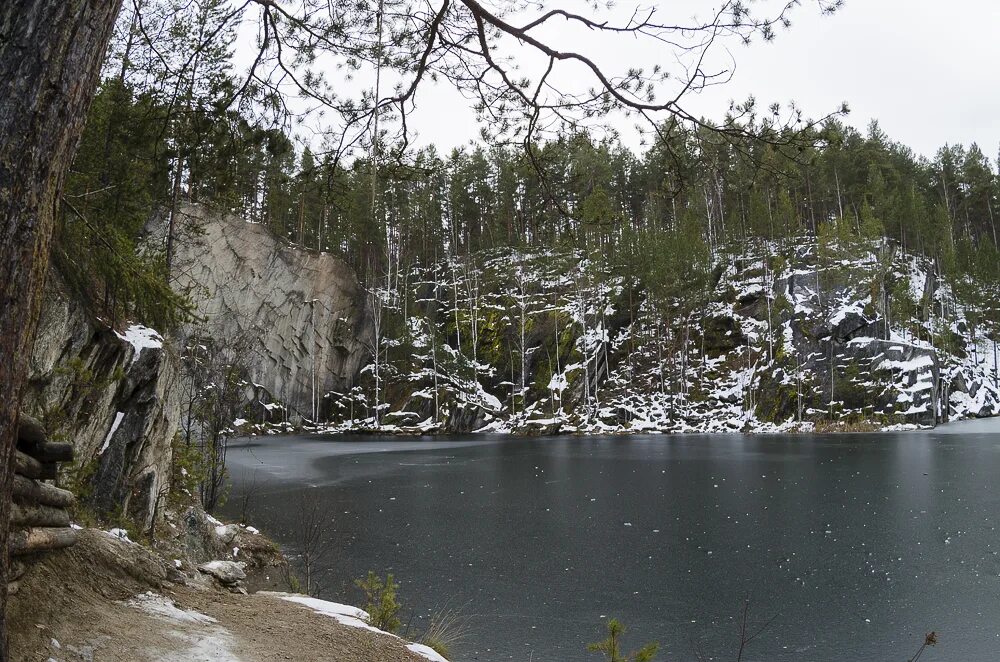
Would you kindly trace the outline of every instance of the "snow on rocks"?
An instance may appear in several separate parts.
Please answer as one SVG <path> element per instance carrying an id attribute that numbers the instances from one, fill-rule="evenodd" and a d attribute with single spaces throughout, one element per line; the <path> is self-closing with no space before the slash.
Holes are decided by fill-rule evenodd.
<path id="1" fill-rule="evenodd" d="M 254 527 L 236 523 L 228 524 L 209 522 L 213 527 L 214 534 L 228 545 L 237 540 L 242 534 L 259 535 L 260 532 Z"/>
<path id="2" fill-rule="evenodd" d="M 471 430 L 496 433 L 761 432 L 807 431 L 831 418 L 861 422 L 880 428 L 934 425 L 938 420 L 1000 414 L 1000 392 L 994 347 L 982 338 L 971 340 L 965 313 L 948 285 L 934 276 L 931 263 L 883 242 L 837 245 L 834 256 L 822 256 L 815 241 L 802 236 L 781 245 L 764 242 L 720 250 L 716 255 L 718 280 L 699 305 L 686 307 L 682 301 L 654 303 L 639 284 L 576 252 L 493 251 L 476 258 L 474 279 L 459 284 L 458 275 L 470 272 L 470 264 L 456 258 L 415 268 L 409 280 L 413 299 L 425 305 L 409 309 L 400 337 L 385 339 L 386 347 L 411 346 L 404 359 L 379 366 L 384 375 L 398 375 L 399 390 L 375 407 L 366 392 L 352 393 L 337 399 L 342 412 L 324 431 L 367 430 L 403 434 Z M 901 291 L 924 305 L 886 304 L 879 293 L 902 297 Z M 461 339 L 450 337 L 439 320 L 461 320 Z"/>
<path id="3" fill-rule="evenodd" d="M 162 348 L 163 344 L 163 337 L 155 330 L 140 324 L 136 324 L 127 328 L 124 333 L 115 332 L 121 339 L 132 345 L 134 352 L 131 363 L 135 363 L 140 357 L 143 350 L 149 348 Z"/>
<path id="4" fill-rule="evenodd" d="M 109 535 L 119 540 L 129 543 L 135 544 L 129 537 L 127 530 L 122 528 L 113 528 L 105 532 Z"/>
<path id="5" fill-rule="evenodd" d="M 114 435 L 121 423 L 124 417 L 124 412 L 116 412 L 116 415 L 111 427 L 101 447 L 98 452 L 99 457 L 107 450 Z"/>

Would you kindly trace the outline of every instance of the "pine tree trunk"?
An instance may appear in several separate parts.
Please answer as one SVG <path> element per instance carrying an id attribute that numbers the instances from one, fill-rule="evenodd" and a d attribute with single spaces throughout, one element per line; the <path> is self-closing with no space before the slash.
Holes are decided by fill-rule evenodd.
<path id="1" fill-rule="evenodd" d="M 100 68 L 121 0 L 7 0 L 0 4 L 0 285 L 2 308 L 0 319 L 0 380 L 5 394 L 0 400 L 0 551 L 8 548 L 13 456 L 22 391 L 37 324 L 57 201 L 98 81 Z M 6 618 L 8 555 L 0 552 L 0 661 L 9 659 Z"/>

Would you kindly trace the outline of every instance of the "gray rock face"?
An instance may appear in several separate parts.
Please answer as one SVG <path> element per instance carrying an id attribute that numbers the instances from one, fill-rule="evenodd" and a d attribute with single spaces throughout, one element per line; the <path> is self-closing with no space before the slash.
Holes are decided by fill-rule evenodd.
<path id="1" fill-rule="evenodd" d="M 815 295 L 820 282 L 808 256 L 796 255 L 798 271 L 776 281 L 775 290 L 803 306 L 776 317 L 778 325 L 789 324 L 791 344 L 800 360 L 799 369 L 811 376 L 808 398 L 820 409 L 833 398 L 844 410 L 863 412 L 873 420 L 900 420 L 930 427 L 953 416 L 994 416 L 998 406 L 998 392 L 982 362 L 970 360 L 975 340 L 968 336 L 964 319 L 954 319 L 953 346 L 935 347 L 913 343 L 912 328 L 927 329 L 918 315 L 892 327 L 886 320 L 884 308 L 870 303 L 870 283 L 860 271 L 839 282 L 825 283 L 821 291 L 828 309 L 825 313 Z M 943 290 L 931 272 L 920 273 L 920 263 L 906 258 L 894 264 L 899 270 L 892 277 L 910 283 L 911 294 L 918 302 L 951 301 L 951 290 Z M 771 419 L 787 418 L 794 410 L 793 403 L 781 393 L 779 373 L 766 373 L 761 381 L 767 390 L 780 394 L 768 404 Z M 837 367 L 837 375 L 831 384 L 831 358 Z M 786 371 L 794 367 L 786 360 Z"/>
<path id="2" fill-rule="evenodd" d="M 146 527 L 152 523 L 168 484 L 172 452 L 171 443 L 179 416 L 179 401 L 175 389 L 177 371 L 175 355 L 150 336 L 150 342 L 134 344 L 91 315 L 66 289 L 54 271 L 47 281 L 36 341 L 31 358 L 29 381 L 24 397 L 24 410 L 44 420 L 51 437 L 74 443 L 78 464 L 92 472 L 88 492 L 80 496 L 105 515 L 119 512 L 129 515 Z"/>
<path id="3" fill-rule="evenodd" d="M 347 391 L 369 355 L 362 339 L 370 336 L 370 320 L 365 313 L 365 296 L 353 271 L 342 261 L 331 255 L 289 247 L 273 237 L 265 227 L 228 215 L 219 214 L 199 205 L 185 204 L 176 221 L 173 275 L 176 289 L 189 290 L 200 316 L 206 319 L 200 329 L 190 328 L 186 332 L 206 332 L 216 338 L 253 337 L 257 354 L 252 367 L 253 380 L 300 415 L 311 417 L 314 390 L 322 413 L 324 393 Z M 165 244 L 166 218 L 154 218 L 146 228 L 149 242 Z"/>

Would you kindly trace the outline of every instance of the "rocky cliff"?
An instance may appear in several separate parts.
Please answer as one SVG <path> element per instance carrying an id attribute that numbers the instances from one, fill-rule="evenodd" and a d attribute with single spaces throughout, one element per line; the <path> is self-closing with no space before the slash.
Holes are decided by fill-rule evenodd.
<path id="1" fill-rule="evenodd" d="M 385 302 L 390 320 L 380 344 L 385 357 L 378 368 L 378 416 L 371 405 L 376 385 L 374 365 L 363 374 L 364 397 L 341 409 L 331 429 L 377 428 L 404 431 L 622 432 L 652 430 L 668 432 L 772 431 L 849 425 L 858 429 L 932 425 L 948 419 L 997 415 L 1000 409 L 996 338 L 976 327 L 976 296 L 958 301 L 950 284 L 935 275 L 935 264 L 883 241 L 822 246 L 803 237 L 791 242 L 733 247 L 715 254 L 708 284 L 697 289 L 673 288 L 680 296 L 655 302 L 643 283 L 603 260 L 564 252 L 525 253 L 505 251 L 457 259 L 417 269 L 406 280 L 408 287 Z"/>
<path id="2" fill-rule="evenodd" d="M 834 423 L 860 427 L 929 426 L 948 419 L 1000 414 L 1000 385 L 995 338 L 976 328 L 975 300 L 959 301 L 931 262 L 884 241 L 821 245 L 811 238 L 735 247 L 714 254 L 709 282 L 689 291 L 682 285 L 666 300 L 653 299 L 645 284 L 622 267 L 571 252 L 495 251 L 412 267 L 393 287 L 367 295 L 348 266 L 334 256 L 297 249 L 273 237 L 264 227 L 196 205 L 184 205 L 175 228 L 174 286 L 190 293 L 204 322 L 185 331 L 231 342 L 253 339 L 252 379 L 272 396 L 309 419 L 316 399 L 319 419 L 333 430 L 381 429 L 413 432 L 486 430 L 523 432 L 756 431 L 821 428 Z M 162 217 L 149 223 L 150 242 L 163 242 L 167 225 Z"/>
<path id="3" fill-rule="evenodd" d="M 250 339 L 253 347 L 251 371 L 254 382 L 292 409 L 293 417 L 312 418 L 314 392 L 320 412 L 326 408 L 323 394 L 348 391 L 369 353 L 364 344 L 371 321 L 365 314 L 365 297 L 354 272 L 341 260 L 329 254 L 303 250 L 284 244 L 262 226 L 197 205 L 184 204 L 177 215 L 172 273 L 174 288 L 190 294 L 203 321 L 185 329 L 185 335 L 206 334 L 217 339 Z M 166 217 L 155 217 L 147 226 L 148 242 L 165 247 Z"/>
<path id="4" fill-rule="evenodd" d="M 72 442 L 76 450 L 80 496 L 106 517 L 127 516 L 148 528 L 160 508 L 169 482 L 172 442 L 179 415 L 179 403 L 176 391 L 176 358 L 155 331 L 134 324 L 119 333 L 94 317 L 65 287 L 55 269 L 48 276 L 23 408 L 43 421 L 52 437 Z"/>

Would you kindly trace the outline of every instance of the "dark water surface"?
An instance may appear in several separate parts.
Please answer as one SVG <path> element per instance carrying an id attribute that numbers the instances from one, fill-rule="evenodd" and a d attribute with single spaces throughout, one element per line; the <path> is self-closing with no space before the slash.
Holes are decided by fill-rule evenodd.
<path id="1" fill-rule="evenodd" d="M 428 610 L 459 607 L 468 615 L 469 635 L 453 654 L 454 660 L 597 660 L 584 646 L 599 639 L 606 617 L 616 616 L 629 626 L 625 646 L 629 651 L 654 638 L 661 642 L 666 660 L 736 659 L 742 601 L 750 595 L 752 625 L 775 619 L 744 654 L 743 660 L 873 661 L 910 659 L 929 630 L 937 631 L 941 643 L 921 660 L 1000 661 L 1000 434 L 957 427 L 959 434 L 925 433 L 825 436 L 669 436 L 428 439 L 352 437 L 275 437 L 236 441 L 228 456 L 234 487 L 227 514 L 235 515 L 247 484 L 256 484 L 249 518 L 294 552 L 294 531 L 305 491 L 319 499 L 329 520 L 330 551 L 322 598 L 359 603 L 350 581 L 370 570 L 395 573 L 413 637 L 424 627 Z"/>

